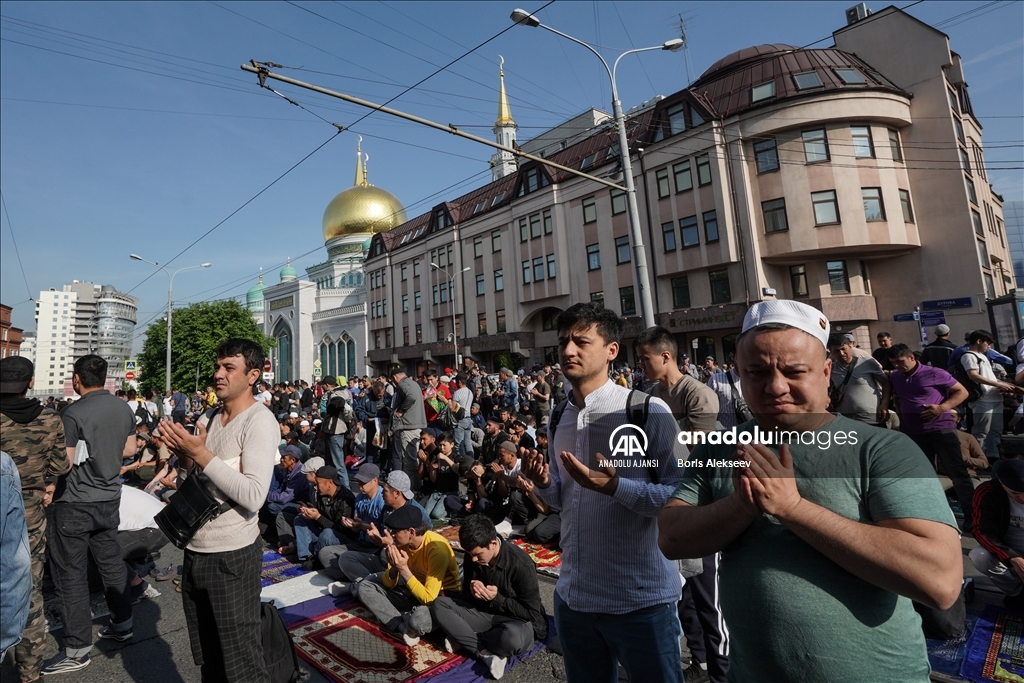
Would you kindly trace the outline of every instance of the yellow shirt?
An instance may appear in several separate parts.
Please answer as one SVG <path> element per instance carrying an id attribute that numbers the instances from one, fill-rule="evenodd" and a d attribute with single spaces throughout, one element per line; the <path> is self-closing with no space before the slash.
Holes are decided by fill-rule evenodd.
<path id="1" fill-rule="evenodd" d="M 419 548 L 409 554 L 408 564 L 413 576 L 406 583 L 412 594 L 421 604 L 430 605 L 439 595 L 442 590 L 456 592 L 461 590 L 459 571 L 452 548 L 446 539 L 437 533 L 427 530 L 424 535 L 423 541 Z M 398 578 L 392 579 L 390 563 L 382 578 L 383 585 L 388 588 L 394 588 L 398 583 Z"/>
<path id="2" fill-rule="evenodd" d="M 218 399 L 215 391 L 210 391 L 206 396 L 204 402 L 206 408 L 212 408 L 216 406 Z"/>

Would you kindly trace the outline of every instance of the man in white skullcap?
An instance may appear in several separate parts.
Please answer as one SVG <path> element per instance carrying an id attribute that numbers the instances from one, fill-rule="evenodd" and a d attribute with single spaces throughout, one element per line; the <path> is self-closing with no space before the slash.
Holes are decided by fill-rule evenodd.
<path id="1" fill-rule="evenodd" d="M 831 363 L 825 350 L 831 326 L 820 311 L 797 301 L 783 300 L 757 303 L 745 315 L 735 357 L 745 399 L 755 416 L 754 422 L 693 448 L 679 487 L 659 515 L 659 545 L 668 559 L 699 558 L 721 551 L 720 584 L 722 610 L 731 635 L 730 678 L 737 680 L 903 681 L 927 683 L 930 674 L 923 635 L 911 599 L 942 610 L 952 606 L 960 593 L 963 560 L 955 521 L 930 464 L 909 437 L 827 413 Z"/>

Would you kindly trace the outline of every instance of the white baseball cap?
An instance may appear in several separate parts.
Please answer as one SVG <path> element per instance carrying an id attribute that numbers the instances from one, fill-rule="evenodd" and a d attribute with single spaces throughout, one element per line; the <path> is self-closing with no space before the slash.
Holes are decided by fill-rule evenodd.
<path id="1" fill-rule="evenodd" d="M 756 303 L 749 308 L 744 317 L 742 328 L 743 332 L 768 324 L 783 324 L 803 331 L 815 338 L 826 348 L 830 332 L 830 326 L 829 322 L 822 312 L 812 306 L 791 300 L 773 300 Z"/>

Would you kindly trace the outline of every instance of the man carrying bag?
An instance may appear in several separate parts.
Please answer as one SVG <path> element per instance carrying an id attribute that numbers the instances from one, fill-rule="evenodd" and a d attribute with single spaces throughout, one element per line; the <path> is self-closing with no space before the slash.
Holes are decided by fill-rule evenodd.
<path id="1" fill-rule="evenodd" d="M 202 475 L 208 482 L 207 490 L 221 505 L 222 511 L 195 531 L 185 549 L 181 588 L 193 659 L 202 670 L 203 682 L 269 683 L 261 641 L 260 582 L 262 547 L 257 524 L 257 513 L 267 498 L 280 432 L 272 414 L 253 399 L 252 388 L 261 376 L 265 353 L 257 343 L 242 339 L 228 339 L 218 347 L 215 376 L 217 396 L 223 403 L 223 409 L 199 421 L 198 432 L 194 437 L 181 425 L 166 422 L 161 425 L 169 448 L 181 458 L 181 484 L 189 477 Z"/>

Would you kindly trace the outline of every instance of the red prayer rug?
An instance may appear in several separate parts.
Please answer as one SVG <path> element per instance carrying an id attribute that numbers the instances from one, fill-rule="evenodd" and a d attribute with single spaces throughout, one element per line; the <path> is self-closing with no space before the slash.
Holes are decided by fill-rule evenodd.
<path id="1" fill-rule="evenodd" d="M 465 661 L 464 657 L 439 650 L 425 641 L 410 647 L 383 632 L 372 613 L 360 604 L 352 603 L 321 615 L 292 624 L 289 629 L 299 655 L 337 683 L 399 683 L 419 681 L 447 671 Z"/>
<path id="2" fill-rule="evenodd" d="M 548 568 L 560 566 L 561 562 L 561 552 L 557 547 L 553 546 L 543 545 L 529 542 L 524 539 L 521 538 L 511 541 L 525 551 L 530 557 L 538 568 Z"/>

